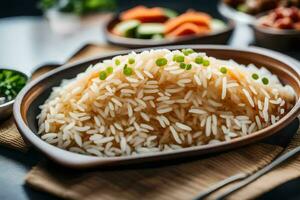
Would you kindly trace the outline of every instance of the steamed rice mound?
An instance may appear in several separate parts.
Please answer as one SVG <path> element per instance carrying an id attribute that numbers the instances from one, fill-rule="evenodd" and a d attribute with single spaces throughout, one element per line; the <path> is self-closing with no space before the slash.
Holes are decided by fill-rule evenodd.
<path id="1" fill-rule="evenodd" d="M 220 60 L 201 53 L 197 53 L 190 50 L 186 53 L 178 50 L 174 51 L 164 49 L 147 51 L 137 54 L 133 52 L 128 55 L 114 57 L 112 60 L 107 60 L 92 66 L 72 80 L 66 80 L 58 87 L 54 88 L 52 93 L 48 100 L 41 106 L 41 112 L 38 117 L 39 133 L 42 139 L 49 143 L 70 151 L 97 156 L 120 156 L 172 150 L 187 147 L 227 141 L 247 135 L 275 123 L 291 109 L 295 101 L 295 94 L 291 86 L 282 86 L 277 77 L 264 68 L 259 69 L 252 65 L 244 66 L 231 61 Z"/>

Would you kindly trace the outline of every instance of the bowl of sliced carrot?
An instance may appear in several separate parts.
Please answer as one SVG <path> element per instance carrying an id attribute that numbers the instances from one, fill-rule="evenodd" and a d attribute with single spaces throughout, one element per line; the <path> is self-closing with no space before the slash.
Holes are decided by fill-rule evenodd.
<path id="1" fill-rule="evenodd" d="M 235 24 L 231 21 L 225 21 L 214 18 L 207 13 L 193 10 L 187 10 L 186 12 L 179 14 L 175 11 L 167 8 L 158 7 L 148 8 L 144 6 L 138 6 L 131 9 L 124 11 L 110 19 L 106 25 L 105 31 L 105 35 L 108 42 L 117 45 L 131 48 L 159 46 L 175 44 L 226 44 L 232 34 Z"/>

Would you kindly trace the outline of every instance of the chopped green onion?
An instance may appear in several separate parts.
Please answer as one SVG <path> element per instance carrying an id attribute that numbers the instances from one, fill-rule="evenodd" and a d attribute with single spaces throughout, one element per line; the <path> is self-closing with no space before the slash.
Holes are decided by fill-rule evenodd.
<path id="1" fill-rule="evenodd" d="M 110 66 L 106 68 L 106 72 L 109 74 L 111 74 L 113 71 L 113 67 Z"/>
<path id="2" fill-rule="evenodd" d="M 127 76 L 128 76 L 132 75 L 133 71 L 133 69 L 129 67 L 126 65 L 125 65 L 123 69 L 123 74 Z"/>
<path id="3" fill-rule="evenodd" d="M 24 86 L 26 84 L 27 78 L 22 74 L 18 72 L 10 70 L 2 69 L 0 69 L 0 102 L 4 102 L 2 101 L 3 97 L 5 102 L 9 101 L 15 98 L 15 97 Z"/>
<path id="4" fill-rule="evenodd" d="M 190 49 L 183 49 L 181 50 L 184 55 L 187 56 L 195 52 L 194 50 L 189 48 Z"/>
<path id="5" fill-rule="evenodd" d="M 253 75 L 252 73 L 252 77 L 254 80 L 258 80 L 259 79 L 259 75 L 255 73 Z"/>
<path id="6" fill-rule="evenodd" d="M 187 64 L 186 69 L 187 70 L 191 70 L 192 66 L 191 64 Z"/>
<path id="7" fill-rule="evenodd" d="M 180 63 L 180 65 L 179 65 L 181 69 L 185 69 L 186 68 L 186 64 L 184 63 Z"/>
<path id="8" fill-rule="evenodd" d="M 167 63 L 167 59 L 165 58 L 158 58 L 156 61 L 156 65 L 160 67 L 165 66 Z"/>
<path id="9" fill-rule="evenodd" d="M 107 73 L 105 71 L 101 71 L 99 74 L 100 81 L 101 80 L 105 80 L 107 77 Z"/>
<path id="10" fill-rule="evenodd" d="M 204 63 L 203 62 L 203 57 L 199 56 L 195 58 L 195 63 L 200 64 Z"/>
<path id="11" fill-rule="evenodd" d="M 262 82 L 265 86 L 266 85 L 269 83 L 269 80 L 265 77 L 262 78 Z"/>
<path id="12" fill-rule="evenodd" d="M 225 67 L 221 67 L 220 70 L 221 73 L 226 74 L 227 72 L 227 68 Z"/>
<path id="13" fill-rule="evenodd" d="M 130 64 L 134 64 L 135 63 L 135 59 L 131 58 L 129 58 L 128 63 Z"/>
<path id="14" fill-rule="evenodd" d="M 180 63 L 180 62 L 184 62 L 184 56 L 180 55 L 174 55 L 173 60 L 174 61 Z"/>
<path id="15" fill-rule="evenodd" d="M 119 59 L 116 59 L 115 61 L 115 65 L 117 65 L 117 66 L 121 64 L 119 63 L 121 63 Z"/>
<path id="16" fill-rule="evenodd" d="M 202 66 L 209 66 L 210 63 L 209 60 L 204 59 L 202 64 L 204 65 Z"/>

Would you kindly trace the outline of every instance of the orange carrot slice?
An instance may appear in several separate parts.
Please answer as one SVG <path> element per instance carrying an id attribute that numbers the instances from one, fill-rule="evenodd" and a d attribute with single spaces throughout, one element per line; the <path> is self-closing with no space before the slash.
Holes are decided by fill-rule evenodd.
<path id="1" fill-rule="evenodd" d="M 185 23 L 183 24 L 177 28 L 173 30 L 173 31 L 166 34 L 167 37 L 174 37 L 188 35 L 193 35 L 198 34 L 196 35 L 202 34 L 206 34 L 210 32 L 210 29 L 207 27 L 203 26 L 199 26 L 193 23 Z"/>
<path id="2" fill-rule="evenodd" d="M 153 8 L 149 8 L 142 6 L 138 6 L 121 13 L 120 18 L 123 22 L 125 20 L 129 20 L 133 19 L 138 20 L 142 22 L 162 22 L 166 21 L 167 17 L 162 9 L 158 7 Z"/>
<path id="3" fill-rule="evenodd" d="M 166 22 L 166 26 L 165 33 L 168 33 L 173 31 L 185 23 L 192 23 L 199 26 L 203 27 L 207 27 L 209 30 L 210 28 L 211 17 L 208 14 L 200 12 L 190 11 L 187 12 Z"/>

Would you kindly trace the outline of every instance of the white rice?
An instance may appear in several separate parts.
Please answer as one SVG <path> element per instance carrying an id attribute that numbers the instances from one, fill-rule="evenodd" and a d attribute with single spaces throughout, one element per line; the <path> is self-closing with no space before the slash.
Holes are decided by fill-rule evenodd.
<path id="1" fill-rule="evenodd" d="M 184 57 L 187 64 L 192 64 L 192 69 L 188 70 L 179 68 L 179 63 L 172 61 L 174 55 L 184 55 L 179 51 L 162 50 L 145 51 L 139 54 L 133 52 L 128 55 L 120 56 L 92 66 L 72 80 L 65 81 L 58 87 L 54 88 L 52 93 L 48 100 L 41 106 L 41 112 L 38 116 L 39 134 L 42 139 L 49 143 L 73 152 L 103 157 L 132 155 L 174 150 L 191 146 L 211 144 L 227 141 L 253 133 L 277 122 L 290 110 L 295 102 L 295 95 L 290 86 L 285 86 L 280 83 L 277 77 L 265 69 L 240 65 L 232 61 L 219 60 L 201 53 L 194 53 Z M 114 66 L 113 72 L 103 81 L 98 78 L 99 72 L 104 70 L 109 66 Z M 205 67 L 194 62 L 196 56 L 201 56 L 205 59 L 210 61 L 210 65 Z M 269 84 L 265 85 L 260 80 L 255 80 L 250 77 L 254 73 L 269 79 Z M 166 58 L 168 62 L 164 67 L 155 66 L 157 58 Z M 133 71 L 132 75 L 125 77 L 123 70 L 126 63 Z M 220 68 L 226 66 L 227 74 L 220 73 Z M 135 64 L 128 64 L 128 58 L 135 58 Z M 121 65 L 115 66 L 116 58 L 120 60 Z"/>

